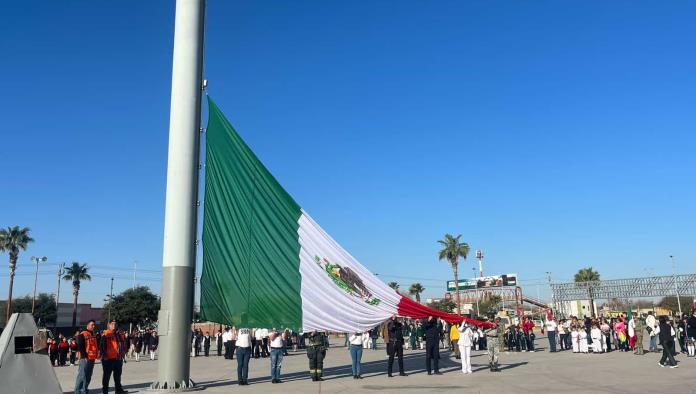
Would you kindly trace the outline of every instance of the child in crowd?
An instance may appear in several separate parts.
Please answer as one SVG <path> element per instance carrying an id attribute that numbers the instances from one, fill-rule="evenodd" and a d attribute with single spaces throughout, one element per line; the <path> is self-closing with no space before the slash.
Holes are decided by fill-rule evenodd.
<path id="1" fill-rule="evenodd" d="M 597 323 L 594 323 L 591 330 L 592 346 L 592 352 L 596 354 L 602 353 L 602 338 L 603 336 L 600 329 L 599 328 Z"/>
<path id="2" fill-rule="evenodd" d="M 694 357 L 696 354 L 696 345 L 693 338 L 689 337 L 686 338 L 687 352 L 689 357 Z"/>
<path id="3" fill-rule="evenodd" d="M 587 337 L 588 337 L 587 333 L 585 329 L 581 327 L 581 328 L 577 329 L 579 330 L 579 349 L 581 353 L 587 354 L 588 352 L 588 342 Z"/>
<path id="4" fill-rule="evenodd" d="M 579 331 L 577 327 L 572 327 L 571 331 L 571 335 L 572 347 L 573 353 L 579 353 Z"/>

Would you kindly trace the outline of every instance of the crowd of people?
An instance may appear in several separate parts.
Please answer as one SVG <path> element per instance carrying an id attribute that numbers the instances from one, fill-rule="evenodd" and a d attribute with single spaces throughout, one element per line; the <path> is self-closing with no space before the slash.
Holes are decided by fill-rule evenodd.
<path id="1" fill-rule="evenodd" d="M 364 350 L 377 350 L 377 341 L 381 336 L 386 346 L 387 357 L 386 368 L 388 378 L 395 376 L 395 361 L 399 376 L 407 376 L 404 367 L 404 350 L 425 350 L 425 369 L 428 375 L 441 375 L 439 366 L 440 350 L 445 349 L 461 360 L 461 369 L 464 374 L 472 373 L 471 351 L 487 351 L 490 372 L 500 372 L 498 357 L 501 351 L 516 352 L 535 352 L 535 324 L 530 317 L 524 317 L 521 322 L 505 327 L 498 317 L 490 317 L 485 328 L 464 323 L 449 324 L 431 316 L 426 319 L 402 319 L 394 316 L 386 322 L 366 332 L 345 333 L 344 346 L 349 349 L 353 379 L 362 379 L 361 361 Z M 549 315 L 540 330 L 547 335 L 550 352 L 565 351 L 582 354 L 599 354 L 615 351 L 644 353 L 643 335 L 649 336 L 648 352 L 657 352 L 660 343 L 663 353 L 659 366 L 676 367 L 676 343 L 680 344 L 681 351 L 690 357 L 695 357 L 696 311 L 673 322 L 663 316 L 657 318 L 651 311 L 644 319 L 636 315 L 579 319 L 575 317 L 557 320 Z M 230 360 L 237 359 L 237 384 L 248 385 L 250 359 L 270 358 L 270 379 L 274 384 L 281 383 L 282 358 L 291 352 L 305 351 L 309 361 L 309 375 L 314 382 L 323 380 L 323 361 L 330 346 L 329 333 L 317 331 L 299 332 L 289 329 L 243 328 L 233 326 L 219 329 L 214 335 L 199 329 L 191 330 L 191 357 L 210 357 L 212 347 L 217 356 Z M 156 330 L 137 331 L 130 333 L 117 330 L 116 322 L 112 320 L 105 331 L 98 333 L 92 320 L 85 329 L 69 339 L 61 335 L 55 340 L 49 340 L 49 355 L 53 365 L 78 365 L 75 393 L 86 393 L 96 360 L 100 359 L 104 371 L 102 383 L 103 393 L 108 392 L 110 377 L 113 373 L 116 393 L 126 393 L 121 384 L 122 367 L 128 357 L 139 361 L 141 355 L 149 354 L 151 360 L 156 359 L 158 339 Z"/>
<path id="2" fill-rule="evenodd" d="M 676 355 L 676 343 L 680 344 L 680 352 L 690 357 L 695 357 L 696 319 L 696 309 L 691 316 L 684 314 L 679 318 L 671 320 L 666 316 L 656 317 L 651 310 L 644 318 L 634 314 L 608 318 L 603 317 L 579 319 L 575 316 L 568 319 L 561 319 L 557 322 L 552 318 L 548 319 L 544 325 L 549 342 L 550 352 L 569 350 L 574 353 L 587 354 L 598 354 L 607 353 L 612 351 L 633 352 L 638 355 L 643 355 L 646 351 L 644 347 L 644 336 L 650 337 L 647 352 L 658 352 L 658 342 L 662 347 L 663 356 L 659 363 L 661 367 L 677 368 Z"/>
<path id="3" fill-rule="evenodd" d="M 490 318 L 492 328 L 484 329 L 463 323 L 450 325 L 432 316 L 424 320 L 400 319 L 394 316 L 387 322 L 365 332 L 344 333 L 344 346 L 348 347 L 351 358 L 353 379 L 362 379 L 361 368 L 363 350 L 377 350 L 377 340 L 381 337 L 386 345 L 387 359 L 387 377 L 393 377 L 396 362 L 399 376 L 406 376 L 403 359 L 404 350 L 425 350 L 425 369 L 428 375 L 440 375 L 439 361 L 441 349 L 448 349 L 454 352 L 457 359 L 462 359 L 462 373 L 471 373 L 470 351 L 488 349 L 490 371 L 500 371 L 497 358 L 499 353 L 498 338 L 503 338 L 503 329 L 499 319 Z M 330 346 L 327 333 L 318 331 L 306 332 L 297 332 L 289 329 L 239 328 L 232 326 L 218 331 L 214 337 L 219 356 L 224 351 L 225 359 L 237 359 L 237 382 L 241 385 L 248 385 L 249 358 L 270 358 L 271 381 L 275 384 L 282 383 L 281 376 L 282 357 L 288 354 L 288 349 L 306 351 L 309 361 L 309 373 L 312 381 L 323 381 L 323 361 Z M 211 335 L 195 330 L 192 334 L 192 356 L 196 356 L 201 352 L 195 348 L 202 345 L 205 355 L 206 344 Z"/>
<path id="4" fill-rule="evenodd" d="M 136 361 L 140 361 L 141 356 L 146 357 L 149 355 L 150 360 L 155 360 L 159 341 L 156 330 L 146 329 L 144 330 L 136 330 L 131 333 L 127 332 L 123 333 L 125 346 L 127 347 L 126 355 Z M 47 347 L 50 361 L 53 366 L 57 367 L 77 365 L 78 345 L 77 339 L 83 332 L 77 331 L 73 337 L 67 338 L 62 333 L 56 338 L 47 338 Z"/>

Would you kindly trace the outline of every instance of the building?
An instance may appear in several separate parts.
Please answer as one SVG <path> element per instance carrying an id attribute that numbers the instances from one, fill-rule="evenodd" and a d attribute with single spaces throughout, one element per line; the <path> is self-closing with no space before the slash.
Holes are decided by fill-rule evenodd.
<path id="1" fill-rule="evenodd" d="M 575 316 L 579 318 L 589 317 L 592 316 L 590 301 L 588 300 L 574 300 L 570 301 L 551 303 L 553 310 L 563 316 Z M 595 301 L 594 305 L 595 307 L 595 316 L 598 316 L 597 302 Z"/>
<path id="2" fill-rule="evenodd" d="M 77 306 L 76 323 L 78 327 L 82 327 L 90 320 L 95 320 L 98 326 L 105 322 L 106 316 L 102 316 L 103 308 L 94 308 L 91 304 L 83 303 L 78 303 Z M 59 303 L 58 305 L 56 327 L 61 328 L 68 328 L 72 326 L 73 303 Z"/>

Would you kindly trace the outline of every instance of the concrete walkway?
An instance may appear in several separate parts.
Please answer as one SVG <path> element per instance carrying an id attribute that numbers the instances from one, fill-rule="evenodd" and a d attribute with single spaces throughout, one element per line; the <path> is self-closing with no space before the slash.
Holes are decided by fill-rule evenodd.
<path id="1" fill-rule="evenodd" d="M 661 352 L 637 356 L 630 353 L 612 352 L 608 354 L 573 354 L 569 352 L 550 353 L 545 350 L 546 338 L 536 340 L 542 350 L 534 353 L 501 353 L 501 373 L 488 372 L 486 352 L 473 352 L 472 359 L 474 374 L 462 375 L 460 365 L 450 352 L 441 351 L 441 376 L 425 374 L 425 351 L 405 351 L 405 368 L 410 376 L 387 378 L 386 352 L 382 343 L 377 351 L 365 350 L 362 359 L 363 380 L 354 380 L 351 373 L 350 356 L 345 346 L 333 346 L 328 350 L 325 362 L 324 382 L 312 382 L 307 375 L 308 360 L 304 352 L 291 353 L 283 359 L 282 384 L 270 384 L 270 361 L 267 357 L 250 361 L 249 386 L 237 386 L 236 381 L 236 358 L 233 362 L 217 356 L 191 358 L 191 377 L 209 393 L 251 392 L 260 393 L 354 393 L 383 391 L 387 393 L 408 392 L 419 393 L 434 392 L 501 393 L 546 393 L 552 391 L 562 393 L 615 393 L 664 392 L 696 393 L 696 360 L 682 355 L 676 356 L 680 363 L 677 369 L 662 368 L 657 365 Z M 124 366 L 123 383 L 125 388 L 132 392 L 143 391 L 157 376 L 157 362 L 146 359 L 140 362 L 130 361 Z M 76 367 L 54 368 L 65 392 L 73 391 Z M 90 388 L 96 392 L 101 392 L 102 367 L 97 364 Z M 342 339 L 334 341 L 343 343 Z"/>

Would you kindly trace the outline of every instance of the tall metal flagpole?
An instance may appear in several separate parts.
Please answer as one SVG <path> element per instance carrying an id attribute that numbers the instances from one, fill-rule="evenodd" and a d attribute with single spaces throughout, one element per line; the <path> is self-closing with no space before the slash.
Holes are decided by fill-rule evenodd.
<path id="1" fill-rule="evenodd" d="M 200 137 L 205 9 L 205 0 L 177 0 L 175 22 L 170 120 L 168 162 L 165 211 L 161 305 L 158 317 L 159 351 L 158 380 L 152 383 L 150 389 L 171 392 L 196 388 L 190 377 L 190 361 L 188 353 L 193 296 L 193 279 L 195 271 L 198 201 L 198 184 Z"/>

